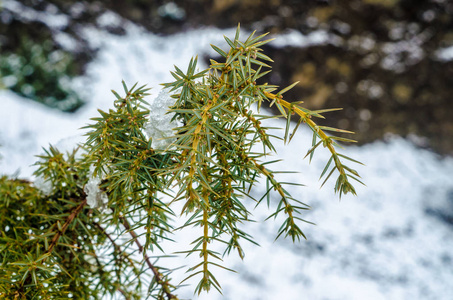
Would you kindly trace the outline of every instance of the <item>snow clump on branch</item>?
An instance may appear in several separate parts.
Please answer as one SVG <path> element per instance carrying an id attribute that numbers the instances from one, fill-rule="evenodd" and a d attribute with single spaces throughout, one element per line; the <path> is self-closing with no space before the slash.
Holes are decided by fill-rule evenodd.
<path id="1" fill-rule="evenodd" d="M 174 135 L 173 128 L 181 126 L 181 122 L 174 120 L 172 121 L 174 114 L 168 113 L 169 107 L 174 105 L 175 99 L 171 97 L 169 88 L 163 88 L 158 95 L 150 105 L 149 122 L 145 126 L 145 131 L 152 140 L 152 147 L 156 150 L 166 150 L 175 140 L 175 138 L 170 138 Z"/>
<path id="2" fill-rule="evenodd" d="M 90 166 L 89 180 L 88 181 L 84 188 L 84 191 L 87 195 L 86 200 L 87 198 L 87 204 L 92 208 L 98 208 L 102 211 L 105 209 L 108 203 L 108 198 L 106 193 L 99 188 L 102 180 L 100 176 L 94 176 L 94 172 L 95 168 L 94 166 Z"/>

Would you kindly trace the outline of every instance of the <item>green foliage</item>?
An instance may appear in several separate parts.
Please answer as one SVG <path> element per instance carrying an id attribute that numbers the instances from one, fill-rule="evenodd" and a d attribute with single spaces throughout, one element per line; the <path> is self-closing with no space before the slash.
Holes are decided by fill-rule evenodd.
<path id="1" fill-rule="evenodd" d="M 3 53 L 0 57 L 0 88 L 8 88 L 18 94 L 42 103 L 48 106 L 57 108 L 63 111 L 71 112 L 76 110 L 85 103 L 70 86 L 70 77 L 75 75 L 74 65 L 75 63 L 71 54 L 61 50 L 54 50 L 50 42 L 39 44 L 22 37 L 19 49 L 14 53 Z"/>
<path id="2" fill-rule="evenodd" d="M 37 190 L 30 182 L 2 177 L 0 184 L 0 226 L 3 230 L 0 242 L 0 297 L 8 299 L 56 298 L 101 299 L 103 295 L 121 294 L 127 299 L 139 299 L 144 288 L 154 299 L 178 299 L 175 293 L 177 286 L 170 280 L 171 271 L 158 265 L 147 255 L 161 249 L 161 244 L 175 230 L 172 220 L 178 216 L 173 210 L 177 202 L 183 203 L 181 214 L 187 218 L 185 224 L 177 229 L 195 228 L 199 231 L 190 248 L 180 253 L 199 256 L 201 262 L 188 268 L 188 278 L 200 278 L 195 293 L 214 288 L 221 292 L 220 282 L 215 278 L 213 268 L 227 269 L 222 263 L 222 256 L 235 252 L 244 258 L 243 241 L 256 243 L 252 236 L 240 229 L 241 224 L 251 221 L 246 199 L 259 206 L 264 203 L 273 209 L 268 218 L 283 217 L 283 222 L 275 237 L 288 236 L 294 241 L 306 237 L 300 228 L 302 212 L 309 206 L 290 195 L 285 186 L 295 184 L 279 182 L 270 167 L 274 162 L 265 161 L 265 156 L 275 151 L 272 141 L 275 137 L 290 142 L 301 122 L 313 129 L 313 146 L 307 153 L 311 158 L 316 148 L 321 144 L 331 152 L 331 157 L 321 175 L 327 181 L 336 169 L 339 173 L 335 189 L 340 195 L 355 191 L 348 179 L 358 179 L 357 172 L 343 164 L 342 159 L 353 160 L 335 151 L 336 140 L 347 141 L 343 138 L 326 135 L 324 131 L 343 131 L 318 125 L 311 119 L 331 110 L 309 111 L 299 104 L 286 102 L 281 95 L 294 85 L 273 93 L 278 87 L 256 82 L 269 71 L 263 71 L 272 60 L 258 48 L 270 41 L 252 35 L 240 43 L 239 26 L 234 40 L 225 38 L 230 47 L 227 52 L 212 46 L 224 58 L 224 62 L 211 61 L 211 66 L 202 72 L 197 71 L 197 59 L 192 59 L 185 73 L 178 68 L 172 73 L 175 81 L 163 85 L 172 95 L 175 103 L 167 111 L 179 124 L 165 149 L 154 147 L 153 140 L 145 134 L 149 105 L 144 99 L 149 89 L 124 86 L 124 98 L 115 92 L 114 108 L 106 112 L 99 110 L 99 114 L 88 127 L 87 140 L 83 147 L 65 156 L 52 146 L 39 160 L 36 175 L 52 186 L 46 194 Z M 286 128 L 281 137 L 273 136 L 265 125 L 266 118 L 287 118 Z M 281 116 L 268 116 L 254 112 L 254 106 L 260 107 L 266 101 L 278 107 Z M 267 182 L 267 192 L 259 199 L 254 199 L 249 193 L 261 178 Z M 290 119 L 293 114 L 299 117 L 297 125 L 292 131 Z M 224 247 L 223 254 L 215 251 L 219 245 Z M 123 239 L 128 234 L 132 239 Z"/>

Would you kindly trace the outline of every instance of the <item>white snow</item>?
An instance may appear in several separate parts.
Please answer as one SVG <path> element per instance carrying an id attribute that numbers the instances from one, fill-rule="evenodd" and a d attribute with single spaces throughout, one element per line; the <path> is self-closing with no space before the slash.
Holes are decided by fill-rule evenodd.
<path id="1" fill-rule="evenodd" d="M 160 91 L 158 95 L 150 104 L 149 122 L 145 126 L 145 131 L 150 138 L 152 138 L 152 147 L 157 150 L 165 150 L 174 142 L 175 138 L 168 138 L 175 134 L 173 129 L 182 125 L 182 123 L 171 119 L 174 117 L 174 113 L 168 113 L 169 107 L 175 103 L 175 99 L 171 97 L 170 90 L 168 87 Z"/>
<path id="2" fill-rule="evenodd" d="M 1 9 L 5 9 L 14 13 L 21 18 L 24 22 L 36 21 L 44 23 L 54 30 L 58 30 L 63 29 L 68 25 L 69 21 L 68 17 L 65 15 L 60 13 L 55 5 L 49 4 L 47 7 L 47 11 L 38 11 L 23 4 L 19 1 L 9 0 L 4 0 L 1 4 Z"/>
<path id="3" fill-rule="evenodd" d="M 92 208 L 100 208 L 101 210 L 105 207 L 108 202 L 108 198 L 107 194 L 98 187 L 100 186 L 102 179 L 99 173 L 98 176 L 94 176 L 95 166 L 90 166 L 89 180 L 88 181 L 84 188 L 84 191 L 87 195 L 86 200 L 87 198 L 87 204 Z"/>
<path id="4" fill-rule="evenodd" d="M 243 262 L 234 255 L 225 259 L 226 266 L 236 269 L 239 274 L 214 270 L 223 287 L 223 296 L 214 291 L 199 297 L 193 295 L 194 286 L 183 287 L 178 293 L 181 298 L 208 299 L 426 299 L 451 300 L 453 293 L 453 227 L 442 219 L 442 214 L 453 216 L 453 158 L 440 159 L 433 153 L 419 149 L 403 139 L 395 137 L 386 142 L 379 141 L 360 147 L 345 147 L 342 153 L 363 162 L 367 166 L 355 166 L 368 186 L 357 185 L 358 197 L 346 195 L 340 202 L 333 192 L 334 180 L 329 181 L 321 190 L 318 178 L 329 156 L 323 149 L 318 149 L 310 166 L 303 158 L 311 143 L 311 136 L 305 129 L 287 146 L 276 142 L 278 156 L 286 160 L 278 166 L 285 170 L 296 170 L 302 172 L 279 177 L 284 181 L 294 181 L 308 186 L 290 189 L 293 195 L 312 206 L 312 210 L 301 216 L 317 225 L 301 225 L 309 240 L 293 244 L 290 240 L 280 239 L 273 242 L 280 224 L 270 220 L 263 223 L 246 224 L 243 228 L 251 233 L 262 246 L 258 247 L 245 243 L 246 256 Z M 226 30 L 206 28 L 165 37 L 155 36 L 129 24 L 126 36 L 115 36 L 90 30 L 85 31 L 93 43 L 101 47 L 98 58 L 89 65 L 87 75 L 76 82 L 81 92 L 88 96 L 89 104 L 73 116 L 49 109 L 6 91 L 0 91 L 0 155 L 0 173 L 30 177 L 34 169 L 30 166 L 44 147 L 66 138 L 64 147 L 83 141 L 79 128 L 90 122 L 88 118 L 98 116 L 96 108 L 107 109 L 112 106 L 114 98 L 109 91 L 114 89 L 121 94 L 121 78 L 131 85 L 138 81 L 151 87 L 173 80 L 169 72 L 174 64 L 184 70 L 192 56 L 215 55 L 209 43 L 224 47 L 223 34 L 234 37 L 234 29 Z M 167 253 L 178 250 L 196 237 L 183 232 L 177 232 L 173 238 L 182 241 L 168 246 Z M 194 259 L 182 257 L 178 260 L 166 259 L 161 262 L 175 267 L 179 264 L 193 265 Z M 264 206 L 254 211 L 254 219 L 261 222 L 269 211 Z M 183 279 L 182 271 L 174 275 L 175 279 Z M 257 187 L 254 193 L 264 192 L 264 187 Z M 200 62 L 200 69 L 206 67 Z"/>
<path id="5" fill-rule="evenodd" d="M 307 35 L 305 35 L 298 31 L 291 29 L 287 29 L 284 33 L 274 36 L 276 39 L 270 43 L 274 46 L 282 48 L 290 46 L 295 47 L 306 47 L 320 45 L 329 44 L 327 43 L 337 44 L 341 42 L 341 38 L 335 35 L 331 34 L 324 30 L 318 30 L 311 33 Z"/>

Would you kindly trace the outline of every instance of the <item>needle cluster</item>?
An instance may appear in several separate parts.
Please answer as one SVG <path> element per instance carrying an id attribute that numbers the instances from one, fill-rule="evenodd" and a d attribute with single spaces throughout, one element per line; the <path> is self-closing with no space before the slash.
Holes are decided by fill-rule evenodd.
<path id="1" fill-rule="evenodd" d="M 285 187 L 296 183 L 279 182 L 271 166 L 276 161 L 267 161 L 266 156 L 275 152 L 273 140 L 279 139 L 289 143 L 301 124 L 306 124 L 313 132 L 312 146 L 306 154 L 311 157 L 320 144 L 332 154 L 321 176 L 325 182 L 335 173 L 339 173 L 334 189 L 341 195 L 356 192 L 349 179 L 360 181 L 357 172 L 344 164 L 343 160 L 356 161 L 338 152 L 336 141 L 349 142 L 353 140 L 327 135 L 325 131 L 346 132 L 342 130 L 317 125 L 313 118 L 323 118 L 322 113 L 337 109 L 313 111 L 303 108 L 300 102 L 288 102 L 282 95 L 296 84 L 282 89 L 260 81 L 269 72 L 272 59 L 265 55 L 260 47 L 270 41 L 252 34 L 241 43 L 239 25 L 234 39 L 225 38 L 230 48 L 225 51 L 216 46 L 211 47 L 222 56 L 222 61 L 212 61 L 208 69 L 198 72 L 197 58 L 191 59 L 186 73 L 177 67 L 173 73 L 174 81 L 164 84 L 165 89 L 156 100 L 170 104 L 154 103 L 152 112 L 145 98 L 149 89 L 135 86 L 129 89 L 123 81 L 124 97 L 115 92 L 114 108 L 107 112 L 99 110 L 99 116 L 92 119 L 85 144 L 66 156 L 51 146 L 38 162 L 39 187 L 30 182 L 2 177 L 0 181 L 0 226 L 2 233 L 0 240 L 0 299 L 56 298 L 101 299 L 104 294 L 120 294 L 126 299 L 140 299 L 142 290 L 155 299 L 177 299 L 176 292 L 178 285 L 171 281 L 171 270 L 158 265 L 161 261 L 151 259 L 161 247 L 162 241 L 167 240 L 175 229 L 172 220 L 179 215 L 173 211 L 178 202 L 187 221 L 178 229 L 195 228 L 199 233 L 190 248 L 180 253 L 199 256 L 199 263 L 189 268 L 187 278 L 199 278 L 195 294 L 215 288 L 220 292 L 221 286 L 214 274 L 214 268 L 224 268 L 222 257 L 233 252 L 244 258 L 243 241 L 256 243 L 252 236 L 241 229 L 243 224 L 251 221 L 250 203 L 272 207 L 269 219 L 283 220 L 275 238 L 289 237 L 294 241 L 306 238 L 299 225 L 305 221 L 300 215 L 309 206 L 292 196 Z M 274 129 L 265 125 L 268 118 L 284 118 L 286 127 L 280 136 L 273 135 Z M 260 198 L 251 197 L 251 190 L 261 179 L 266 182 L 267 190 Z M 281 115 L 273 116 L 260 113 L 260 109 L 266 102 L 277 107 Z M 163 120 L 175 128 L 155 125 Z M 291 123 L 292 115 L 298 120 L 295 126 Z M 224 253 L 215 251 L 221 246 Z"/>

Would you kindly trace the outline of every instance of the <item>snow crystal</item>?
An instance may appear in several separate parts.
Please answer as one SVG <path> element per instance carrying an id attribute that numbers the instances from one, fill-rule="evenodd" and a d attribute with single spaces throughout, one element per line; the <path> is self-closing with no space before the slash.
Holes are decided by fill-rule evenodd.
<path id="1" fill-rule="evenodd" d="M 152 140 L 152 147 L 157 150 L 166 150 L 176 138 L 170 138 L 174 135 L 173 128 L 178 127 L 182 124 L 175 120 L 171 120 L 174 114 L 168 113 L 169 107 L 175 103 L 175 99 L 171 97 L 169 93 L 170 89 L 166 88 L 161 91 L 151 104 L 150 107 L 149 122 L 145 126 L 145 131 Z"/>
<path id="2" fill-rule="evenodd" d="M 90 178 L 85 186 L 84 191 L 87 195 L 87 204 L 92 208 L 100 208 L 101 211 L 107 206 L 108 200 L 107 194 L 100 189 L 99 186 L 101 182 L 101 176 L 94 176 L 94 171 L 95 167 L 91 165 L 90 170 Z"/>

